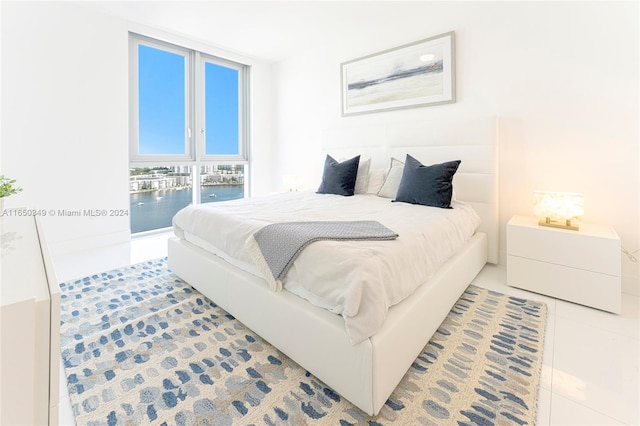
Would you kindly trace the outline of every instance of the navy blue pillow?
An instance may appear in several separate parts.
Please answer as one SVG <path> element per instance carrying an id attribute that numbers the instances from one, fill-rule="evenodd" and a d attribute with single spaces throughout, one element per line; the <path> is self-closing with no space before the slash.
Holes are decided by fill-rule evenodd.
<path id="1" fill-rule="evenodd" d="M 359 155 L 351 159 L 340 163 L 335 160 L 331 156 L 327 155 L 324 167 L 322 182 L 317 191 L 320 194 L 333 194 L 346 196 L 350 196 L 354 195 L 355 186 L 360 156 Z"/>
<path id="2" fill-rule="evenodd" d="M 457 160 L 429 166 L 422 165 L 418 160 L 407 154 L 403 172 L 399 187 L 394 201 L 444 208 L 450 208 L 453 190 L 452 179 L 462 161 Z"/>

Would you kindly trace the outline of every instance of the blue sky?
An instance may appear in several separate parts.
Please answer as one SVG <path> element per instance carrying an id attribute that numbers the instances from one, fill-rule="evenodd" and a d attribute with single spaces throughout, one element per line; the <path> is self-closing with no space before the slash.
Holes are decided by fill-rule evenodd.
<path id="1" fill-rule="evenodd" d="M 205 63 L 205 91 L 206 101 L 205 105 L 206 115 L 206 154 L 238 154 L 238 70 L 224 67 L 211 63 Z"/>
<path id="2" fill-rule="evenodd" d="M 186 129 L 185 104 L 185 56 L 153 48 L 140 44 L 138 51 L 139 128 L 139 154 L 184 154 Z M 238 71 L 207 62 L 205 66 L 205 102 L 206 154 L 238 154 Z"/>

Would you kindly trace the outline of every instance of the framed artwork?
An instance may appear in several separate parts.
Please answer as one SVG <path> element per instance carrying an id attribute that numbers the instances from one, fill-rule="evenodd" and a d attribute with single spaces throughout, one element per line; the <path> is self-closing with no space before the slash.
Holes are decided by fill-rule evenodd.
<path id="1" fill-rule="evenodd" d="M 455 66 L 454 31 L 443 34 L 346 62 L 341 64 L 342 104 L 342 116 L 442 104 L 455 102 Z"/>

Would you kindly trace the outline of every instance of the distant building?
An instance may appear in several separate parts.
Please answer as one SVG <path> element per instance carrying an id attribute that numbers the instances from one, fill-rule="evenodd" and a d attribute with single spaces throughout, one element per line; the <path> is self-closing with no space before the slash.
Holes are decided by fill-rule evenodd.
<path id="1" fill-rule="evenodd" d="M 130 192 L 135 192 L 168 189 L 179 187 L 187 187 L 192 185 L 191 174 L 191 166 L 171 166 L 163 169 L 164 173 L 159 172 L 154 169 L 153 173 L 130 175 Z M 202 167 L 200 178 L 200 184 L 205 186 L 209 185 L 230 184 L 244 184 L 244 166 L 240 165 L 207 165 Z"/>

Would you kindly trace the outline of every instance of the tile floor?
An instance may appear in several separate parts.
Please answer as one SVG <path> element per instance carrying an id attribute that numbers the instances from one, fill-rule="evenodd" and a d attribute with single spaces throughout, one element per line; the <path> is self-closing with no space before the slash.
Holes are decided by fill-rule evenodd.
<path id="1" fill-rule="evenodd" d="M 548 306 L 548 317 L 538 409 L 537 425 L 640 425 L 640 298 L 623 294 L 623 313 L 618 316 L 506 286 L 506 267 L 487 265 L 475 279 L 474 284 L 504 293 L 546 302 Z M 159 257 L 166 256 L 166 240 L 170 234 L 159 234 L 134 239 L 128 244 L 63 256 L 53 257 L 59 281 L 64 281 Z M 73 425 L 74 421 L 64 375 L 61 374 L 60 425 Z"/>

